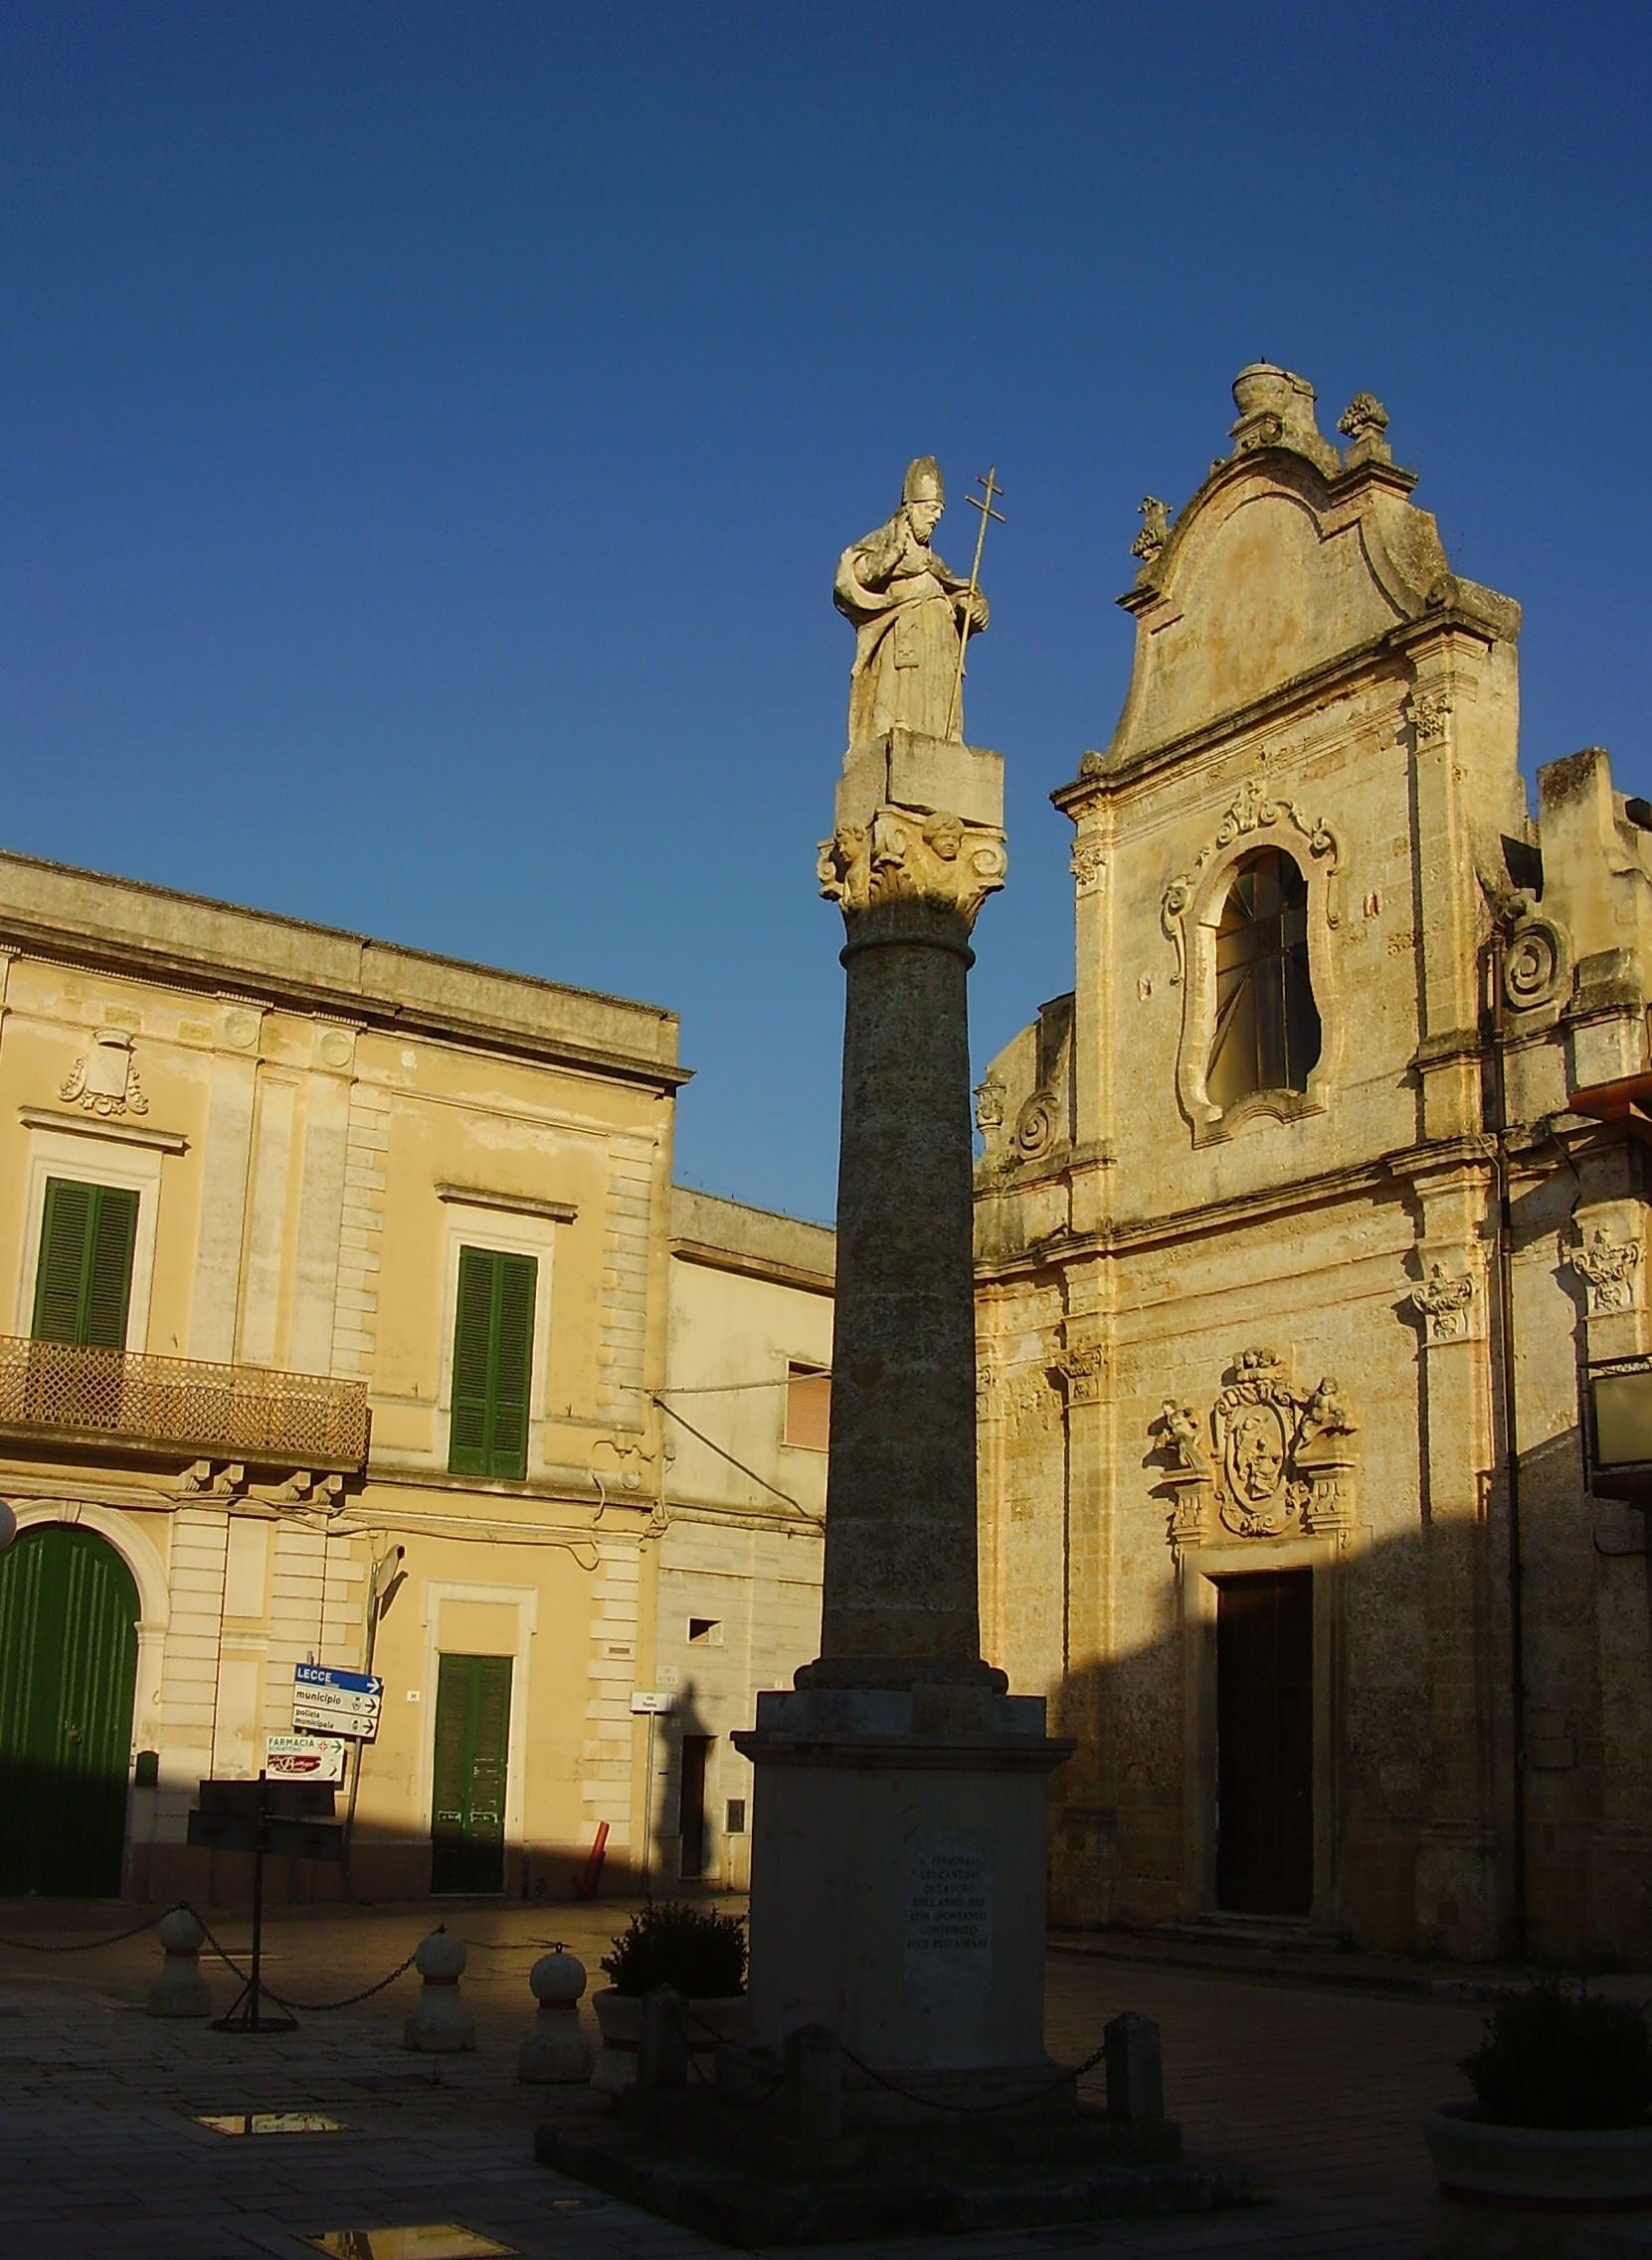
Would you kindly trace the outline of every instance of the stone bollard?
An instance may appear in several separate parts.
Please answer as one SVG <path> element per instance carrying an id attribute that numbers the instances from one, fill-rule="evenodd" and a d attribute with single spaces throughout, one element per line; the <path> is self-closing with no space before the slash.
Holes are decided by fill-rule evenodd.
<path id="1" fill-rule="evenodd" d="M 416 1950 L 415 1963 L 424 1984 L 419 2005 L 404 2026 L 404 2045 L 410 2049 L 439 2053 L 467 2051 L 475 2046 L 474 2021 L 459 2003 L 459 1980 L 468 1958 L 461 1942 L 441 1929 L 427 1937 Z"/>
<path id="2" fill-rule="evenodd" d="M 149 1989 L 145 2007 L 151 2015 L 166 2017 L 202 2017 L 209 2012 L 208 1986 L 199 1970 L 199 1955 L 206 1938 L 203 1927 L 190 1908 L 179 1906 L 169 1911 L 158 1925 L 158 1937 L 164 1953 L 163 1972 Z"/>
<path id="3" fill-rule="evenodd" d="M 836 2142 L 842 2135 L 843 2054 L 834 2036 L 824 2026 L 816 2024 L 795 2028 L 784 2037 L 784 2061 L 795 2135 L 809 2142 Z"/>
<path id="4" fill-rule="evenodd" d="M 538 2005 L 533 2030 L 519 2047 L 517 2079 L 534 2084 L 580 2083 L 590 2080 L 594 2060 L 591 2045 L 580 2029 L 578 2005 L 588 1980 L 584 1965 L 560 1945 L 536 1961 L 529 1974 L 529 1983 Z"/>
<path id="5" fill-rule="evenodd" d="M 643 1996 L 640 2029 L 637 2085 L 640 2090 L 685 2087 L 688 2075 L 688 2049 L 683 1994 L 668 1985 L 660 1985 Z"/>
<path id="6" fill-rule="evenodd" d="M 1103 2034 L 1108 2117 L 1135 2125 L 1163 2123 L 1165 2112 L 1161 2035 L 1156 2021 L 1128 2010 L 1106 2023 Z"/>

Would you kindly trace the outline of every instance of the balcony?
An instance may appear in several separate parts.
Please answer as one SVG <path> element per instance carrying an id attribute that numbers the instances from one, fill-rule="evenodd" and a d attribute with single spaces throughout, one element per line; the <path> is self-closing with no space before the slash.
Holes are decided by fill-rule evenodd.
<path id="1" fill-rule="evenodd" d="M 367 1454 L 368 1409 L 366 1384 L 251 1367 L 114 1351 L 14 1337 L 0 1337 L 0 1437 L 82 1444 L 145 1453 L 228 1458 L 257 1465 L 342 1473 L 361 1471 Z"/>

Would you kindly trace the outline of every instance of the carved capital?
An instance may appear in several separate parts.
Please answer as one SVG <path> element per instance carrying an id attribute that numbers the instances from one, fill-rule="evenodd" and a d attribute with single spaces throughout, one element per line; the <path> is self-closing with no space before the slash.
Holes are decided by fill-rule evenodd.
<path id="1" fill-rule="evenodd" d="M 1610 1238 L 1603 1226 L 1596 1225 L 1565 1253 L 1564 1260 L 1585 1281 L 1588 1316 L 1604 1316 L 1627 1311 L 1634 1306 L 1642 1250 L 1638 1240 L 1616 1241 Z"/>
<path id="2" fill-rule="evenodd" d="M 1420 747 L 1435 744 L 1444 740 L 1448 734 L 1453 708 L 1450 694 L 1442 688 L 1414 690 L 1411 699 L 1411 718 L 1416 744 Z"/>
<path id="3" fill-rule="evenodd" d="M 1467 1339 L 1475 1289 L 1474 1278 L 1468 1274 L 1448 1275 L 1439 1262 L 1432 1263 L 1425 1278 L 1411 1290 L 1407 1299 L 1423 1319 L 1425 1340 L 1431 1346 Z"/>
<path id="4" fill-rule="evenodd" d="M 1064 1351 L 1056 1362 L 1055 1370 L 1065 1383 L 1068 1406 L 1099 1403 L 1106 1360 L 1104 1350 L 1100 1344 L 1074 1345 Z"/>
<path id="5" fill-rule="evenodd" d="M 1080 896 L 1090 893 L 1099 885 L 1106 866 L 1106 856 L 1100 845 L 1095 840 L 1075 844 L 1070 857 L 1069 868 L 1076 881 L 1076 891 Z"/>
<path id="6" fill-rule="evenodd" d="M 960 914 L 970 928 L 988 894 L 1003 886 L 1008 864 L 1004 833 L 942 813 L 925 814 L 890 805 L 877 808 L 868 825 L 840 826 L 831 839 L 822 844 L 819 871 L 822 895 L 837 902 L 846 917 L 878 905 L 899 901 L 920 902 Z"/>

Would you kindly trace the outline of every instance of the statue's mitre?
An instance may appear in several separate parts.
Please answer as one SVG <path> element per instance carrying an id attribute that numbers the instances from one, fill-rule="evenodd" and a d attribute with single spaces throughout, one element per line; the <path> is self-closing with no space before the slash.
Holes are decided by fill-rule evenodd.
<path id="1" fill-rule="evenodd" d="M 912 460 L 906 471 L 902 491 L 902 504 L 930 501 L 944 506 L 945 496 L 943 479 L 937 460 L 931 455 Z"/>

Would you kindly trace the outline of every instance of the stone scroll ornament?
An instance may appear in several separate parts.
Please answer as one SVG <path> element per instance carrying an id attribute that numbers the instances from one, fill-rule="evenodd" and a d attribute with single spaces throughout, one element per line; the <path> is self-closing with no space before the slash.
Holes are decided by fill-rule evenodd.
<path id="1" fill-rule="evenodd" d="M 1604 1227 L 1596 1225 L 1566 1253 L 1566 1262 L 1585 1281 L 1588 1316 L 1603 1316 L 1627 1311 L 1634 1306 L 1637 1274 L 1641 1263 L 1641 1248 L 1638 1240 L 1616 1241 L 1609 1237 Z"/>
<path id="2" fill-rule="evenodd" d="M 1336 1378 L 1327 1376 L 1309 1393 L 1294 1388 L 1282 1360 L 1272 1351 L 1251 1348 L 1238 1354 L 1207 1416 L 1171 1398 L 1149 1427 L 1168 1466 L 1164 1483 L 1174 1496 L 1169 1535 L 1173 1544 L 1198 1543 L 1205 1534 L 1205 1509 L 1213 1506 L 1223 1526 L 1236 1537 L 1261 1538 L 1339 1530 L 1351 1522 L 1356 1424 Z"/>

